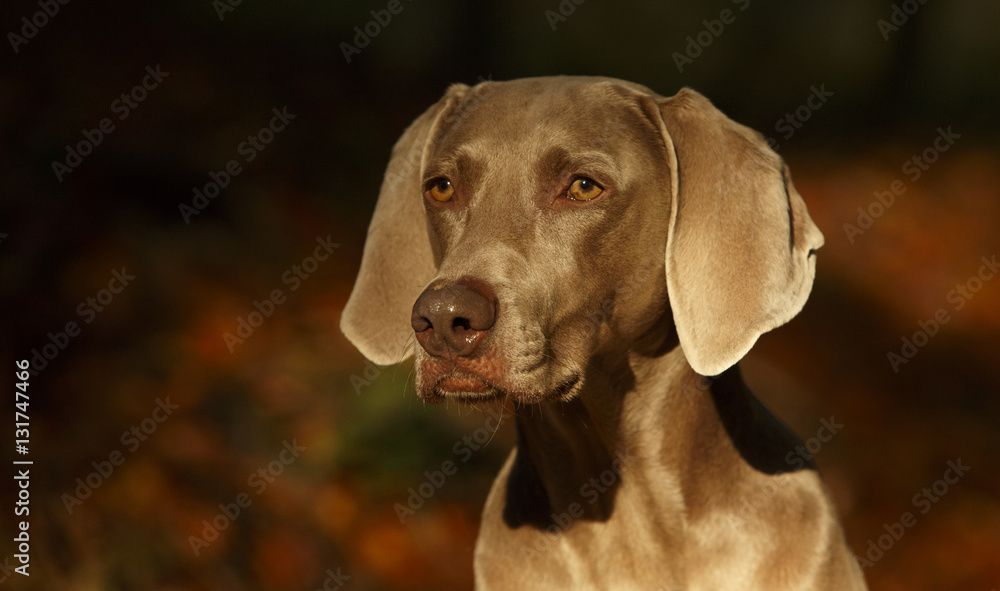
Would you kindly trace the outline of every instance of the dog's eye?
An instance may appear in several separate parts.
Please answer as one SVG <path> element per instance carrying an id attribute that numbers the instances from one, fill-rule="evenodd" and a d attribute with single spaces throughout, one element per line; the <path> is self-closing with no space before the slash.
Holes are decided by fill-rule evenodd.
<path id="1" fill-rule="evenodd" d="M 580 201 L 588 201 L 593 199 L 600 195 L 603 191 L 602 187 L 590 178 L 584 177 L 578 177 L 572 183 L 569 188 L 567 195 L 571 200 Z"/>
<path id="2" fill-rule="evenodd" d="M 440 178 L 431 182 L 428 192 L 433 199 L 440 202 L 447 202 L 454 196 L 454 187 L 451 182 L 451 181 L 445 178 Z"/>

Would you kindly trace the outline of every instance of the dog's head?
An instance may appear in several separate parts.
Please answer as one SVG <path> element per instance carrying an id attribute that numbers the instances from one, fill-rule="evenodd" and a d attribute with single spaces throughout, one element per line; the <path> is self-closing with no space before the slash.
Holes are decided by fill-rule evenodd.
<path id="1" fill-rule="evenodd" d="M 472 401 L 507 396 L 524 403 L 572 396 L 581 388 L 585 369 L 592 360 L 609 351 L 626 351 L 668 314 L 687 360 L 698 373 L 715 376 L 739 361 L 761 334 L 790 320 L 802 307 L 812 286 L 816 250 L 823 242 L 782 161 L 755 132 L 728 119 L 700 94 L 686 89 L 666 99 L 637 84 L 604 78 L 554 77 L 454 86 L 409 127 L 395 146 L 370 227 L 358 279 L 342 316 L 342 330 L 366 357 L 383 366 L 399 362 L 415 350 L 417 392 L 427 401 L 451 397 Z"/>

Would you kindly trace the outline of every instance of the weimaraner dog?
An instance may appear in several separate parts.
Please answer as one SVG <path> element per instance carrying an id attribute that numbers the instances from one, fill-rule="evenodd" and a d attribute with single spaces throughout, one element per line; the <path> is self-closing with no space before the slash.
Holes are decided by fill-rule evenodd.
<path id="1" fill-rule="evenodd" d="M 342 315 L 342 330 L 366 357 L 385 366 L 415 355 L 416 390 L 423 401 L 497 402 L 514 412 L 517 442 L 486 499 L 474 562 L 477 589 L 782 590 L 865 590 L 862 573 L 847 545 L 830 498 L 812 465 L 791 454 L 799 440 L 746 389 L 736 364 L 762 334 L 790 320 L 803 307 L 813 283 L 816 250 L 824 243 L 783 163 L 757 133 L 729 119 L 701 95 L 687 88 L 668 98 L 634 83 L 598 77 L 550 77 L 454 86 L 407 129 L 394 148 L 371 223 L 356 284 Z"/>

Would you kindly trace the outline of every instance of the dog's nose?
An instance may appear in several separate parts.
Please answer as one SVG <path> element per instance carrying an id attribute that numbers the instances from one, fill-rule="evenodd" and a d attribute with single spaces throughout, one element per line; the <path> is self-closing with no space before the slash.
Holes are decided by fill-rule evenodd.
<path id="1" fill-rule="evenodd" d="M 496 308 L 493 295 L 485 285 L 475 285 L 461 280 L 449 285 L 431 285 L 417 299 L 412 310 L 411 323 L 419 343 L 430 354 L 437 357 L 452 356 L 469 356 L 492 327 L 496 319 Z"/>

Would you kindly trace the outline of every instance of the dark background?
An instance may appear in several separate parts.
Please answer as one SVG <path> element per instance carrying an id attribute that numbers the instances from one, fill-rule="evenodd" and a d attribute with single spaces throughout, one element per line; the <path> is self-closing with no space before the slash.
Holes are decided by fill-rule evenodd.
<path id="1" fill-rule="evenodd" d="M 743 364 L 748 382 L 804 440 L 818 436 L 823 419 L 843 425 L 815 454 L 855 554 L 877 558 L 865 571 L 872 590 L 1000 588 L 1000 401 L 1000 280 L 971 280 L 999 249 L 1000 146 L 998 139 L 1000 1 L 897 2 L 899 30 L 879 29 L 895 12 L 891 2 L 729 2 L 562 2 L 566 18 L 549 24 L 559 2 L 484 4 L 401 0 L 403 9 L 348 63 L 340 49 L 388 3 L 270 2 L 247 0 L 219 16 L 212 1 L 101 3 L 73 0 L 22 44 L 0 46 L 0 331 L 3 390 L 15 391 L 15 360 L 64 345 L 30 381 L 30 454 L 14 457 L 14 395 L 4 395 L 0 436 L 5 459 L 31 459 L 30 501 L 31 577 L 13 574 L 15 468 L 2 468 L 0 589 L 313 590 L 339 569 L 344 589 L 459 589 L 471 587 L 471 561 L 480 508 L 493 476 L 511 444 L 509 424 L 464 463 L 452 447 L 484 425 L 484 415 L 462 407 L 426 407 L 414 396 L 409 366 L 369 367 L 338 330 L 389 150 L 406 125 L 442 94 L 449 83 L 555 74 L 600 74 L 638 81 L 667 96 L 689 85 L 712 99 L 727 115 L 773 137 L 825 239 L 811 301 L 795 321 L 762 338 Z M 448 459 L 460 468 L 402 525 L 393 509 Z M 234 158 L 242 170 L 187 224 L 178 209 Z M 52 167 L 107 116 L 115 128 L 60 182 Z M 237 147 L 283 107 L 296 116 L 250 163 Z M 276 288 L 286 297 L 250 336 L 230 349 L 223 338 Z M 242 493 L 250 503 L 196 557 L 190 541 Z M 887 358 L 942 309 L 948 318 L 897 372 Z M 146 66 L 169 74 L 121 121 L 112 103 L 144 79 Z M 327 237 L 339 246 L 294 289 L 281 278 Z M 941 127 L 961 136 L 914 180 L 903 166 L 932 145 Z M 897 179 L 905 189 L 862 234 L 845 231 Z M 0 32 L 19 34 L 40 4 L 16 0 L 0 11 Z M 913 503 L 958 460 L 971 469 L 933 503 Z M 674 58 L 700 33 L 712 42 L 680 72 Z M 916 520 L 898 540 L 879 538 L 908 511 Z M 135 277 L 119 294 L 100 293 L 123 267 Z M 813 87 L 834 93 L 814 111 L 804 107 Z M 728 8 L 733 14 L 718 36 L 704 30 Z M 284 465 L 279 459 L 286 442 L 306 448 Z M 262 490 L 253 474 L 270 466 L 274 478 Z M 100 313 L 86 312 L 88 298 L 105 298 Z M 169 415 L 154 411 L 158 400 L 177 406 Z M 778 123 L 799 110 L 798 128 Z M 135 426 L 146 440 L 121 437 Z M 78 488 L 87 498 L 66 508 Z M 957 284 L 979 289 L 956 297 Z M 59 336 L 74 321 L 80 334 Z"/>

